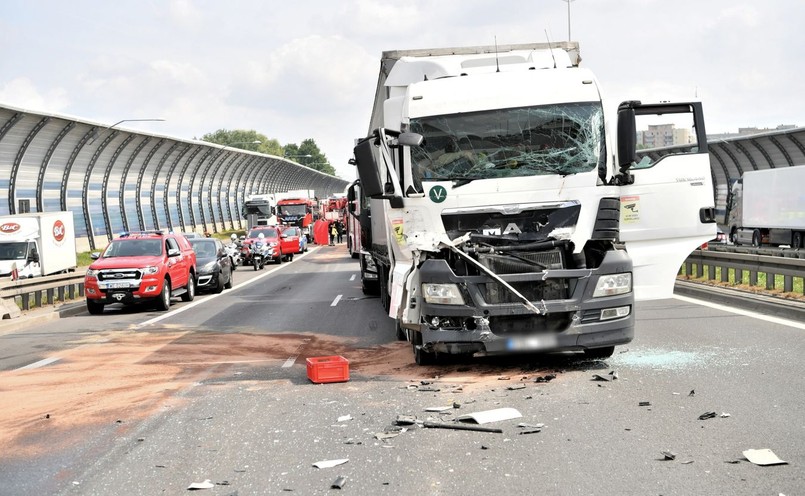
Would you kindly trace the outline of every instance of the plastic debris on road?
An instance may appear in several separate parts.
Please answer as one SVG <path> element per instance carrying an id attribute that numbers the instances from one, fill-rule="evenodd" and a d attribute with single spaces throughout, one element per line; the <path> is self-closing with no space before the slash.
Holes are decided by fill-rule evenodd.
<path id="1" fill-rule="evenodd" d="M 345 484 L 346 484 L 347 479 L 348 478 L 344 476 L 340 476 L 332 483 L 331 488 L 334 489 L 342 489 Z"/>
<path id="2" fill-rule="evenodd" d="M 751 449 L 741 452 L 747 460 L 756 465 L 764 466 L 788 464 L 788 462 L 782 460 L 774 453 L 769 449 Z"/>
<path id="3" fill-rule="evenodd" d="M 460 421 L 473 421 L 479 424 L 483 424 L 493 422 L 507 420 L 522 417 L 522 414 L 517 410 L 513 408 L 500 408 L 491 410 L 462 415 L 456 419 Z"/>
<path id="4" fill-rule="evenodd" d="M 709 419 L 714 418 L 717 416 L 716 412 L 712 411 L 710 412 L 706 412 L 702 414 L 697 418 L 700 420 L 705 420 Z"/>
<path id="5" fill-rule="evenodd" d="M 329 468 L 333 467 L 347 463 L 350 459 L 335 459 L 333 460 L 320 461 L 313 464 L 314 467 L 319 468 Z"/>
<path id="6" fill-rule="evenodd" d="M 195 482 L 191 484 L 187 487 L 187 490 L 195 490 L 212 489 L 215 485 L 208 479 L 202 482 Z"/>
<path id="7" fill-rule="evenodd" d="M 670 451 L 663 451 L 661 452 L 664 457 L 664 460 L 675 460 L 676 456 L 676 454 Z"/>

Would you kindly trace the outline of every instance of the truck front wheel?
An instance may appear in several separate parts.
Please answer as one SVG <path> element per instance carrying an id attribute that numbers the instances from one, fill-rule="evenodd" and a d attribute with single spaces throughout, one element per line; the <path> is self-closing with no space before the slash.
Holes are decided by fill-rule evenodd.
<path id="1" fill-rule="evenodd" d="M 87 308 L 89 313 L 93 315 L 98 315 L 103 313 L 104 304 L 100 302 L 96 302 L 95 300 L 87 299 L 86 302 Z"/>
<path id="2" fill-rule="evenodd" d="M 755 230 L 753 233 L 752 238 L 752 246 L 755 247 L 760 247 L 761 243 L 761 235 L 759 230 Z"/>
<path id="3" fill-rule="evenodd" d="M 163 282 L 162 290 L 157 300 L 156 306 L 158 310 L 166 311 L 169 310 L 171 302 L 170 286 L 166 278 Z"/>

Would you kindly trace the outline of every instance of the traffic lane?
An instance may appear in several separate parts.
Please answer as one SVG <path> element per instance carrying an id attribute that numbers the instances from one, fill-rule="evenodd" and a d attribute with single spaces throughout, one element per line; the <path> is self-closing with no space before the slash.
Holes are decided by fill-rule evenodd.
<path id="1" fill-rule="evenodd" d="M 158 323 L 193 328 L 227 332 L 271 334 L 285 333 L 296 334 L 307 333 L 342 338 L 354 346 L 372 346 L 395 341 L 394 322 L 384 314 L 377 298 L 363 295 L 360 287 L 359 268 L 357 261 L 351 258 L 344 245 L 333 247 L 323 247 L 316 251 L 297 258 L 290 264 L 277 265 L 270 275 L 215 296 L 214 302 L 198 306 L 193 311 L 174 314 Z"/>
<path id="2" fill-rule="evenodd" d="M 311 385 L 301 364 L 286 368 L 266 364 L 255 368 L 241 363 L 224 374 L 199 383 L 186 393 L 187 408 L 160 412 L 158 418 L 134 427 L 115 453 L 75 477 L 80 484 L 73 493 L 101 494 L 113 488 L 132 488 L 135 494 L 178 492 L 194 481 L 212 480 L 217 495 L 236 492 L 274 494 L 290 490 L 303 494 L 325 493 L 338 475 L 348 477 L 345 488 L 359 494 L 488 494 L 491 486 L 503 494 L 686 494 L 800 494 L 805 488 L 801 467 L 803 439 L 797 401 L 774 389 L 778 381 L 757 377 L 756 369 L 796 357 L 801 349 L 780 350 L 797 329 L 778 323 L 765 327 L 765 336 L 758 340 L 756 320 L 674 299 L 638 305 L 638 330 L 636 340 L 607 361 L 574 361 L 553 355 L 542 362 L 563 371 L 551 382 L 534 382 L 545 370 L 509 368 L 486 369 L 484 375 L 465 363 L 433 368 L 410 368 L 394 376 L 358 367 L 347 383 Z M 517 408 L 523 418 L 489 424 L 504 430 L 502 434 L 426 429 L 415 426 L 386 440 L 379 439 L 400 413 L 447 422 L 461 414 L 505 407 Z M 767 447 L 791 463 L 787 466 L 757 467 L 742 459 L 742 450 Z M 520 434 L 519 422 L 545 423 L 540 433 Z M 314 462 L 346 458 L 349 462 L 331 469 L 314 469 Z M 723 410 L 731 416 L 698 421 L 701 412 Z M 424 412 L 427 407 L 457 405 L 442 414 Z M 607 376 L 617 370 L 618 380 L 596 381 L 592 374 Z M 664 461 L 663 450 L 676 452 L 676 460 Z M 790 386 L 801 391 L 801 372 Z M 732 329 L 733 335 L 726 342 L 718 336 Z M 694 322 L 708 323 L 710 333 Z M 757 353 L 745 353 L 747 347 L 757 347 Z"/>

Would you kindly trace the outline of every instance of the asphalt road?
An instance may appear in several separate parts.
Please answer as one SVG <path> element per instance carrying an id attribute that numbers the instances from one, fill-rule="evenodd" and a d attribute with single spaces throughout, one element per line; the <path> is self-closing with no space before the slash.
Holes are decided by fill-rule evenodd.
<path id="1" fill-rule="evenodd" d="M 436 367 L 417 367 L 406 344 L 395 341 L 393 323 L 382 314 L 378 300 L 361 295 L 356 265 L 342 247 L 321 247 L 291 263 L 260 271 L 237 270 L 235 288 L 215 296 L 201 296 L 191 303 L 177 302 L 166 314 L 148 309 L 108 309 L 103 316 L 78 315 L 0 335 L 0 469 L 0 494 L 185 494 L 192 483 L 210 482 L 203 495 L 326 494 L 339 476 L 347 477 L 341 493 L 454 495 L 521 494 L 768 494 L 805 495 L 805 421 L 802 416 L 805 389 L 803 324 L 733 311 L 682 297 L 638 304 L 636 338 L 606 361 L 581 361 L 566 355 L 467 360 Z M 399 414 L 443 423 L 461 415 L 502 408 L 514 408 L 523 416 L 484 424 L 503 433 L 448 430 L 412 425 L 403 432 L 391 428 Z M 305 357 L 340 355 L 350 359 L 350 381 L 315 385 L 306 376 Z M 757 466 L 744 459 L 743 450 L 769 448 L 788 465 Z M 315 468 L 314 462 L 349 460 L 332 468 Z M 519 424 L 544 424 L 539 432 L 525 433 Z M 550 373 L 557 377 L 549 382 L 534 382 Z M 428 407 L 452 407 L 442 412 L 426 412 Z M 675 453 L 675 460 L 664 460 L 663 450 Z M 715 418 L 698 420 L 705 412 L 715 412 Z M 594 380 L 594 373 L 611 381 Z"/>

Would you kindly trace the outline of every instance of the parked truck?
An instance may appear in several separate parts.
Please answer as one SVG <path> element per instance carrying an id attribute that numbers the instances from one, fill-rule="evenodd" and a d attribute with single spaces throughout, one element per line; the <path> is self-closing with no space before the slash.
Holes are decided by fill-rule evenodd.
<path id="1" fill-rule="evenodd" d="M 23 214 L 0 216 L 0 276 L 20 279 L 48 275 L 75 270 L 77 263 L 73 214 L 69 211 L 53 212 Z"/>
<path id="2" fill-rule="evenodd" d="M 728 231 L 730 240 L 736 245 L 747 244 L 757 247 L 764 245 L 778 246 L 787 245 L 794 249 L 805 247 L 805 165 L 746 172 L 733 184 L 728 203 Z"/>
<path id="3" fill-rule="evenodd" d="M 389 316 L 397 321 L 397 338 L 410 340 L 417 364 L 432 363 L 442 354 L 502 354 L 529 351 L 582 351 L 588 357 L 605 358 L 634 337 L 634 300 L 670 297 L 676 273 L 687 255 L 716 233 L 713 192 L 701 102 L 643 104 L 632 100 L 617 106 L 617 132 L 613 135 L 614 115 L 604 106 L 595 76 L 580 66 L 578 43 L 567 42 L 383 52 L 368 136 L 358 141 L 353 153 L 362 192 L 369 200 L 369 243 L 365 244 L 378 280 L 380 300 Z M 657 115 L 686 116 L 693 123 L 696 142 L 655 159 L 636 160 L 637 119 Z"/>

